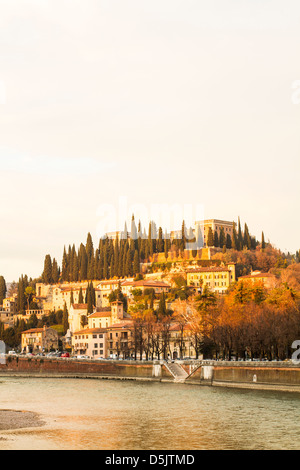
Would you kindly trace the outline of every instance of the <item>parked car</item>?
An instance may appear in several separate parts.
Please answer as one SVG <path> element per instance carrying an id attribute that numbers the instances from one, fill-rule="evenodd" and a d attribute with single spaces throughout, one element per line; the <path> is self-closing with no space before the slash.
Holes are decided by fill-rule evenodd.
<path id="1" fill-rule="evenodd" d="M 79 355 L 75 357 L 78 359 L 89 359 L 89 356 L 85 355 Z"/>
<path id="2" fill-rule="evenodd" d="M 12 350 L 8 352 L 8 355 L 15 356 L 17 356 L 17 353 L 13 350 Z"/>
<path id="3" fill-rule="evenodd" d="M 70 356 L 71 355 L 67 352 L 63 352 L 65 353 L 62 353 L 60 357 L 63 358 L 69 358 Z"/>

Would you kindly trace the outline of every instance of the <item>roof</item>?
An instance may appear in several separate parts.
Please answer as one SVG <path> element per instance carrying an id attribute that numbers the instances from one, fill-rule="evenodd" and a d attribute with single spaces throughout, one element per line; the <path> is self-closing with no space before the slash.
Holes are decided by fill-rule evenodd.
<path id="1" fill-rule="evenodd" d="M 114 329 L 130 328 L 132 327 L 134 323 L 133 321 L 128 321 L 122 321 L 114 324 L 107 328 L 109 329 L 107 330 Z"/>
<path id="2" fill-rule="evenodd" d="M 109 310 L 110 311 L 102 312 L 96 312 L 88 316 L 90 317 L 87 318 L 100 318 L 111 317 L 111 311 Z"/>
<path id="3" fill-rule="evenodd" d="M 239 277 L 239 279 L 253 279 L 269 277 L 276 277 L 273 274 L 269 273 L 254 273 L 252 274 Z"/>
<path id="4" fill-rule="evenodd" d="M 85 334 L 89 334 L 104 333 L 107 331 L 105 328 L 87 328 L 85 329 L 79 330 L 74 332 L 73 335 Z"/>
<path id="5" fill-rule="evenodd" d="M 35 328 L 27 330 L 26 330 L 21 333 L 21 334 L 32 333 L 41 333 L 45 331 L 44 328 L 36 328 L 34 329 Z"/>
<path id="6" fill-rule="evenodd" d="M 151 280 L 142 280 L 138 281 L 126 281 L 122 283 L 122 286 L 129 286 L 140 287 L 138 286 L 145 287 L 161 287 L 170 288 L 170 285 L 165 283 L 166 282 Z"/>
<path id="7" fill-rule="evenodd" d="M 88 306 L 87 304 L 72 304 L 73 308 L 73 309 L 80 310 L 87 310 Z"/>
<path id="8" fill-rule="evenodd" d="M 117 280 L 106 280 L 105 281 L 101 281 L 100 280 L 99 285 L 116 284 L 118 284 L 123 281 Z"/>
<path id="9" fill-rule="evenodd" d="M 214 272 L 226 272 L 230 271 L 228 267 L 201 267 L 203 268 L 190 269 L 186 271 L 188 274 L 197 273 Z"/>
<path id="10" fill-rule="evenodd" d="M 21 334 L 32 333 L 40 333 L 51 330 L 57 332 L 54 328 L 49 327 L 47 328 L 34 328 L 21 332 Z"/>

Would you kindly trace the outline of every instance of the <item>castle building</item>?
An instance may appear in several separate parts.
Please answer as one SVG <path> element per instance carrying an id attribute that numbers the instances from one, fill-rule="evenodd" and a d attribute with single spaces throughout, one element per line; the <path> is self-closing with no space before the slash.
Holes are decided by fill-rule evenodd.
<path id="1" fill-rule="evenodd" d="M 233 236 L 234 222 L 227 221 L 216 219 L 208 219 L 206 220 L 200 221 L 196 221 L 195 224 L 195 233 L 200 232 L 202 235 L 203 246 L 206 246 L 208 235 L 209 229 L 211 229 L 213 233 L 216 231 L 219 237 L 222 228 L 224 230 L 225 238 L 228 234 L 232 239 Z"/>

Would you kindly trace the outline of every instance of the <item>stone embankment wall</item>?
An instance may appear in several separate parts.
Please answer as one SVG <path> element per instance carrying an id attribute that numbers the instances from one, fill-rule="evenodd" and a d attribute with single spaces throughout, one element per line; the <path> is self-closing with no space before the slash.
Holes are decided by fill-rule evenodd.
<path id="1" fill-rule="evenodd" d="M 162 368 L 160 372 L 155 373 L 155 367 L 153 362 L 127 361 L 98 361 L 84 360 L 35 357 L 30 358 L 26 357 L 16 357 L 12 356 L 6 358 L 5 364 L 0 364 L 0 375 L 11 374 L 41 375 L 76 376 L 101 376 L 109 378 L 123 378 L 158 379 L 166 377 L 172 378 L 170 373 L 166 369 Z"/>
<path id="2" fill-rule="evenodd" d="M 5 364 L 0 364 L 0 375 L 48 376 L 69 377 L 92 377 L 125 380 L 141 380 L 174 382 L 174 378 L 163 361 L 99 361 L 34 357 L 30 358 L 24 357 L 8 357 Z M 184 383 L 189 384 L 270 390 L 291 391 L 300 392 L 300 366 L 287 362 L 233 362 L 211 361 L 188 361 L 180 363 L 188 375 Z"/>
<path id="3" fill-rule="evenodd" d="M 220 386 L 257 389 L 270 390 L 293 391 L 300 391 L 300 367 L 290 362 L 235 362 L 203 361 L 198 369 L 194 373 L 190 375 L 186 382 L 197 383 L 216 386 Z"/>

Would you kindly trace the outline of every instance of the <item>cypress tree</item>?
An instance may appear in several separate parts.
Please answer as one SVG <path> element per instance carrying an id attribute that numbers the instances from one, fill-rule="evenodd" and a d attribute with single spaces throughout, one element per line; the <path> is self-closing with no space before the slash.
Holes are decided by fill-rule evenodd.
<path id="1" fill-rule="evenodd" d="M 245 224 L 244 229 L 244 233 L 243 246 L 250 250 L 251 248 L 251 238 L 250 236 L 248 227 L 246 223 Z"/>
<path id="2" fill-rule="evenodd" d="M 157 250 L 160 254 L 161 253 L 165 250 L 164 249 L 163 232 L 161 227 L 159 227 L 158 236 Z"/>
<path id="3" fill-rule="evenodd" d="M 166 305 L 165 296 L 164 292 L 163 292 L 160 297 L 159 307 L 158 308 L 158 312 L 157 312 L 159 316 L 165 316 L 167 313 L 167 309 Z"/>
<path id="4" fill-rule="evenodd" d="M 209 227 L 207 239 L 206 245 L 209 247 L 215 246 L 214 245 L 214 237 L 213 232 L 211 228 L 212 227 Z"/>
<path id="5" fill-rule="evenodd" d="M 78 300 L 78 303 L 81 304 L 85 303 L 84 302 L 83 295 L 83 291 L 81 286 L 80 288 Z"/>
<path id="6" fill-rule="evenodd" d="M 68 315 L 68 311 L 67 307 L 66 302 L 64 302 L 63 317 L 63 328 L 64 334 L 66 334 L 68 330 L 69 326 Z"/>
<path id="7" fill-rule="evenodd" d="M 232 247 L 234 250 L 238 250 L 238 237 L 236 229 L 236 225 L 237 224 L 233 223 L 233 232 L 232 243 Z"/>
<path id="8" fill-rule="evenodd" d="M 153 255 L 153 246 L 152 229 L 152 222 L 149 223 L 148 241 L 148 256 L 152 257 Z"/>
<path id="9" fill-rule="evenodd" d="M 133 274 L 135 275 L 139 273 L 140 273 L 140 262 L 139 255 L 137 250 L 135 250 L 133 264 Z"/>
<path id="10" fill-rule="evenodd" d="M 180 247 L 181 251 L 184 251 L 186 246 L 186 232 L 185 221 L 182 222 L 181 234 L 181 238 Z"/>
<path id="11" fill-rule="evenodd" d="M 87 280 L 87 274 L 88 264 L 88 260 L 85 246 L 82 243 L 80 246 L 80 280 L 83 281 Z"/>
<path id="12" fill-rule="evenodd" d="M 71 291 L 70 302 L 70 306 L 74 304 L 74 294 L 72 289 Z"/>
<path id="13" fill-rule="evenodd" d="M 63 257 L 62 262 L 62 271 L 61 276 L 63 282 L 67 281 L 68 277 L 68 260 L 66 251 L 66 247 L 64 247 Z"/>
<path id="14" fill-rule="evenodd" d="M 263 249 L 265 249 L 266 243 L 265 245 L 265 241 L 264 232 L 262 232 L 262 236 L 261 247 Z"/>
<path id="15" fill-rule="evenodd" d="M 219 242 L 219 238 L 217 230 L 215 230 L 214 235 L 214 240 L 213 245 L 214 247 L 218 247 L 220 246 Z"/>
<path id="16" fill-rule="evenodd" d="M 167 260 L 169 255 L 168 252 L 168 246 L 167 239 L 165 239 L 164 242 L 164 249 L 165 259 Z"/>
<path id="17" fill-rule="evenodd" d="M 240 218 L 238 218 L 238 241 L 237 248 L 238 250 L 242 250 L 243 248 L 243 237 L 241 227 Z"/>
<path id="18" fill-rule="evenodd" d="M 219 245 L 222 249 L 223 248 L 225 244 L 226 246 L 226 239 L 224 229 L 222 226 L 220 230 L 219 241 Z"/>
<path id="19" fill-rule="evenodd" d="M 92 283 L 88 285 L 86 296 L 87 309 L 87 313 L 89 314 L 93 313 L 94 300 L 95 292 L 93 288 L 93 284 Z"/>
<path id="20" fill-rule="evenodd" d="M 228 234 L 227 233 L 226 240 L 226 247 L 227 249 L 231 249 L 232 247 L 232 240 L 230 235 Z"/>
<path id="21" fill-rule="evenodd" d="M 59 269 L 58 264 L 55 258 L 53 258 L 52 265 L 52 279 L 54 284 L 57 284 L 59 280 Z"/>
<path id="22" fill-rule="evenodd" d="M 44 263 L 44 269 L 42 277 L 43 278 L 43 282 L 47 284 L 51 284 L 53 282 L 52 275 L 52 262 L 51 257 L 50 255 L 46 255 Z"/>
<path id="23" fill-rule="evenodd" d="M 2 276 L 0 276 L 0 305 L 4 304 L 3 303 L 3 301 L 6 297 L 7 290 L 5 278 Z"/>

